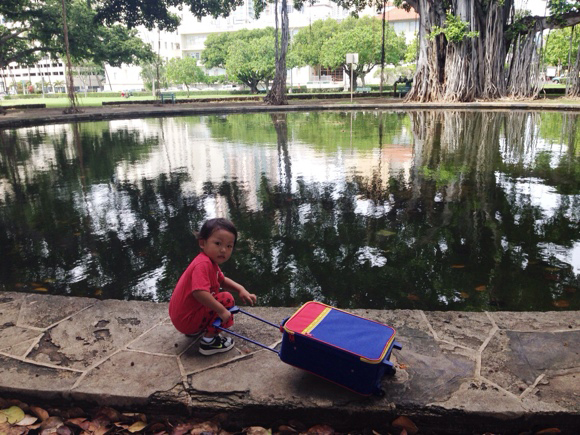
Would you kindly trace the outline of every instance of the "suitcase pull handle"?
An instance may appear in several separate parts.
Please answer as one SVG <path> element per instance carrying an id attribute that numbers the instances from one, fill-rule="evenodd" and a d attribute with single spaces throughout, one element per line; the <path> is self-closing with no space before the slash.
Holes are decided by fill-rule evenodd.
<path id="1" fill-rule="evenodd" d="M 212 324 L 212 326 L 222 331 L 224 331 L 237 337 L 250 342 L 259 346 L 263 348 L 271 351 L 279 355 L 278 351 L 267 346 L 242 335 L 238 334 L 234 332 L 229 329 L 221 327 L 222 319 L 218 317 Z M 280 327 L 272 323 L 252 314 L 245 311 L 236 306 L 228 309 L 233 315 L 239 312 L 247 315 L 270 325 L 278 329 Z"/>

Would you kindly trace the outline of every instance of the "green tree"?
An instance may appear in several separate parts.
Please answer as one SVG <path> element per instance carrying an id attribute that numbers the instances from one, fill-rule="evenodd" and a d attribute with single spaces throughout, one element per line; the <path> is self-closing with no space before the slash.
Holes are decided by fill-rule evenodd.
<path id="1" fill-rule="evenodd" d="M 322 66 L 321 61 L 324 43 L 332 38 L 338 31 L 339 23 L 333 19 L 327 19 L 325 20 L 318 20 L 314 22 L 309 26 L 301 29 L 295 34 L 291 44 L 291 53 L 296 59 L 297 66 L 310 66 L 317 67 Z"/>
<path id="2" fill-rule="evenodd" d="M 313 32 L 308 28 L 301 29 L 296 36 L 298 43 L 292 46 L 296 56 L 304 61 L 317 62 L 314 64 L 334 69 L 343 68 L 346 74 L 351 75 L 351 64 L 346 64 L 346 53 L 358 53 L 359 61 L 352 72 L 354 90 L 356 86 L 356 80 L 360 77 L 364 82 L 364 78 L 369 71 L 381 63 L 382 31 L 382 21 L 371 17 L 364 17 L 360 18 L 350 17 L 340 23 L 333 24 L 328 20 L 313 23 Z M 385 63 L 398 64 L 402 60 L 405 53 L 406 46 L 404 37 L 397 35 L 389 24 L 386 28 L 385 41 L 386 50 L 385 57 Z"/>
<path id="3" fill-rule="evenodd" d="M 14 62 L 24 65 L 32 65 L 44 56 L 66 59 L 67 71 L 67 85 L 71 106 L 68 110 L 76 111 L 76 99 L 73 88 L 72 63 L 79 64 L 86 61 L 101 65 L 107 62 L 112 65 L 119 66 L 123 63 L 135 63 L 140 59 L 152 58 L 153 52 L 137 35 L 137 31 L 118 23 L 106 27 L 96 19 L 96 13 L 85 0 L 5 0 L 0 5 L 0 13 L 9 24 L 0 26 L 0 68 L 5 68 L 9 63 Z"/>
<path id="4" fill-rule="evenodd" d="M 201 54 L 201 62 L 207 69 L 216 67 L 225 69 L 227 54 L 229 46 L 234 39 L 243 39 L 243 36 L 249 31 L 245 30 L 242 30 L 238 32 L 226 32 L 209 34 L 205 41 L 205 48 Z"/>
<path id="5" fill-rule="evenodd" d="M 404 62 L 407 63 L 414 63 L 418 60 L 417 59 L 419 44 L 419 40 L 418 35 L 416 32 L 415 35 L 413 39 L 407 46 L 404 58 Z"/>
<path id="6" fill-rule="evenodd" d="M 238 81 L 248 86 L 253 94 L 258 92 L 257 87 L 261 81 L 266 83 L 274 77 L 275 68 L 274 47 L 274 37 L 272 28 L 264 28 L 266 29 L 244 30 L 213 35 L 209 35 L 205 42 L 205 49 L 202 54 L 202 61 L 206 68 L 220 67 L 225 69 L 229 79 Z"/>
<path id="7" fill-rule="evenodd" d="M 183 58 L 174 58 L 169 60 L 166 69 L 166 75 L 168 82 L 175 84 L 182 84 L 186 87 L 189 97 L 190 86 L 196 83 L 201 83 L 205 82 L 205 74 L 202 69 L 198 66 L 195 58 L 189 57 Z"/>
<path id="8" fill-rule="evenodd" d="M 551 32 L 546 38 L 546 43 L 544 51 L 544 62 L 549 65 L 558 66 L 559 68 L 565 68 L 569 67 L 570 52 L 571 53 L 575 54 L 578 50 L 580 39 L 580 35 L 577 29 L 574 32 L 574 36 L 572 40 L 572 32 L 570 28 L 566 28 L 562 29 L 557 29 Z M 573 56 L 571 60 L 575 61 L 575 56 Z"/>
<path id="9" fill-rule="evenodd" d="M 413 8 L 420 16 L 419 53 L 413 87 L 407 96 L 409 100 L 424 101 L 446 100 L 451 101 L 473 101 L 477 99 L 494 99 L 508 96 L 515 97 L 528 97 L 536 95 L 540 89 L 540 79 L 538 47 L 538 34 L 546 29 L 568 27 L 580 22 L 579 1 L 548 0 L 548 5 L 551 13 L 550 17 L 532 16 L 527 12 L 514 13 L 515 0 L 461 0 L 445 3 L 447 7 L 442 7 L 439 0 L 395 0 L 396 4 L 408 9 Z"/>

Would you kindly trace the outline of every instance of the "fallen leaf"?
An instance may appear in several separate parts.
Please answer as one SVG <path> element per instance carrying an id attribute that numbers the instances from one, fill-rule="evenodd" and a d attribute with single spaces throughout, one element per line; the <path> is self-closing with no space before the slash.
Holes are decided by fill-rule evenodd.
<path id="1" fill-rule="evenodd" d="M 564 291 L 568 293 L 574 293 L 578 290 L 574 287 L 568 285 L 563 287 Z"/>
<path id="2" fill-rule="evenodd" d="M 561 270 L 560 268 L 552 266 L 547 266 L 549 267 L 545 267 L 544 269 L 549 272 L 557 272 Z"/>
<path id="3" fill-rule="evenodd" d="M 124 419 L 122 414 L 118 411 L 113 408 L 104 406 L 104 407 L 99 408 L 97 412 L 97 417 L 103 416 L 107 418 L 110 422 L 115 421 L 123 421 Z"/>
<path id="4" fill-rule="evenodd" d="M 147 425 L 147 423 L 143 421 L 139 420 L 140 421 L 137 421 L 127 428 L 128 431 L 132 433 L 138 432 L 144 429 Z"/>
<path id="5" fill-rule="evenodd" d="M 399 368 L 403 370 L 406 370 L 409 366 L 407 364 L 401 363 L 400 365 L 399 363 Z"/>
<path id="6" fill-rule="evenodd" d="M 455 264 L 451 266 L 452 268 L 457 269 L 465 268 L 465 265 L 463 264 Z"/>
<path id="7" fill-rule="evenodd" d="M 190 432 L 191 435 L 213 434 L 217 434 L 219 431 L 219 426 L 214 422 L 208 421 L 203 422 L 194 424 Z"/>
<path id="8" fill-rule="evenodd" d="M 418 429 L 414 422 L 407 417 L 403 416 L 401 416 L 397 418 L 392 422 L 392 426 L 395 427 L 405 430 L 410 434 L 413 435 L 417 433 Z"/>
<path id="9" fill-rule="evenodd" d="M 414 301 L 418 301 L 420 299 L 418 295 L 412 294 L 408 294 L 407 297 L 408 300 Z"/>
<path id="10" fill-rule="evenodd" d="M 308 429 L 307 433 L 309 434 L 326 435 L 333 435 L 335 432 L 333 428 L 327 425 L 316 425 Z"/>
<path id="11" fill-rule="evenodd" d="M 76 426 L 82 429 L 84 429 L 88 428 L 88 423 L 89 422 L 85 423 L 87 420 L 88 419 L 81 417 L 77 418 L 73 418 L 66 420 L 65 424 L 71 424 Z M 84 427 L 83 426 L 83 425 L 87 427 L 86 428 Z"/>
<path id="12" fill-rule="evenodd" d="M 40 292 L 47 292 L 48 290 L 47 288 L 43 287 L 36 287 L 32 290 Z"/>
<path id="13" fill-rule="evenodd" d="M 141 420 L 139 421 L 147 422 L 147 417 L 145 414 L 141 413 L 123 413 L 122 415 L 126 417 L 130 418 L 134 421 Z"/>
<path id="14" fill-rule="evenodd" d="M 7 422 L 8 418 L 4 413 L 0 413 L 0 424 Z"/>
<path id="15" fill-rule="evenodd" d="M 17 422 L 16 425 L 21 426 L 29 426 L 34 424 L 38 419 L 37 417 L 26 414 L 25 414 L 24 418 Z"/>
<path id="16" fill-rule="evenodd" d="M 262 427 L 257 426 L 253 426 L 244 429 L 244 433 L 248 434 L 249 435 L 271 435 L 271 431 Z"/>
<path id="17" fill-rule="evenodd" d="M 462 299 L 466 299 L 470 297 L 470 295 L 466 292 L 460 292 L 460 296 Z"/>
<path id="18" fill-rule="evenodd" d="M 191 423 L 183 423 L 174 427 L 171 433 L 171 435 L 182 435 L 189 432 L 193 426 L 195 424 Z"/>
<path id="19" fill-rule="evenodd" d="M 475 287 L 475 290 L 481 292 L 481 291 L 485 291 L 486 290 L 486 286 L 484 285 L 480 285 Z"/>
<path id="20" fill-rule="evenodd" d="M 565 300 L 557 300 L 552 302 L 553 305 L 558 308 L 565 308 L 569 307 L 570 304 L 569 301 Z"/>
<path id="21" fill-rule="evenodd" d="M 31 412 L 43 421 L 49 418 L 49 415 L 47 411 L 42 408 L 35 406 L 31 406 L 30 409 Z"/>
<path id="22" fill-rule="evenodd" d="M 561 433 L 561 430 L 557 428 L 548 428 L 546 429 L 545 429 L 535 432 L 535 435 L 543 435 L 550 434 Z"/>
<path id="23" fill-rule="evenodd" d="M 377 233 L 377 235 L 381 236 L 386 237 L 392 236 L 396 234 L 395 232 L 388 230 L 386 230 L 382 229 L 384 230 L 379 230 Z"/>
<path id="24" fill-rule="evenodd" d="M 7 401 L 8 407 L 12 406 L 16 406 L 23 410 L 25 413 L 28 412 L 29 408 L 29 405 L 17 399 L 11 399 Z"/>
<path id="25" fill-rule="evenodd" d="M 64 425 L 64 423 L 60 417 L 55 416 L 51 416 L 42 422 L 40 426 L 41 431 L 56 429 L 63 425 Z"/>
<path id="26" fill-rule="evenodd" d="M 58 435 L 73 435 L 73 431 L 68 426 L 64 425 L 59 427 L 58 427 L 56 432 L 57 434 Z"/>
<path id="27" fill-rule="evenodd" d="M 28 429 L 24 427 L 12 426 L 10 424 L 6 423 L 0 423 L 0 434 L 5 435 L 20 435 L 28 433 Z"/>
<path id="28" fill-rule="evenodd" d="M 6 421 L 10 424 L 14 424 L 23 419 L 25 415 L 24 411 L 19 407 L 17 406 L 10 406 L 9 408 L 0 410 L 0 413 L 5 415 L 6 417 Z"/>

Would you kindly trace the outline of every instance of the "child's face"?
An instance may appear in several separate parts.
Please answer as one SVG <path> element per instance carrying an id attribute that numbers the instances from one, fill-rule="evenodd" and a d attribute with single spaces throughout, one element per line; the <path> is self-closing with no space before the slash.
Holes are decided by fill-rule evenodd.
<path id="1" fill-rule="evenodd" d="M 219 265 L 227 261 L 230 257 L 233 251 L 235 240 L 235 235 L 225 229 L 218 229 L 211 234 L 207 239 L 200 239 L 199 242 L 200 247 L 205 254 L 215 263 Z"/>

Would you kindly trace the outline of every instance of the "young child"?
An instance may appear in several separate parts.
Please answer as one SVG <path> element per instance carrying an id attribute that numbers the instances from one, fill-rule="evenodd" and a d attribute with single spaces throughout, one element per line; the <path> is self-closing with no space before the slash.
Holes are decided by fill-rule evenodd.
<path id="1" fill-rule="evenodd" d="M 237 231 L 232 222 L 222 218 L 207 220 L 203 225 L 198 235 L 198 241 L 202 252 L 198 254 L 181 276 L 172 294 L 169 305 L 169 314 L 172 322 L 178 331 L 190 335 L 205 331 L 200 343 L 199 352 L 205 356 L 228 351 L 233 347 L 234 343 L 230 337 L 221 337 L 216 328 L 211 325 L 219 317 L 222 321 L 222 327 L 227 328 L 233 324 L 233 315 L 227 310 L 235 305 L 234 299 L 228 291 L 220 291 L 220 285 L 223 289 L 236 291 L 243 302 L 253 305 L 256 301 L 256 295 L 250 293 L 241 285 L 223 275 L 219 266 L 229 259 L 237 240 Z"/>

